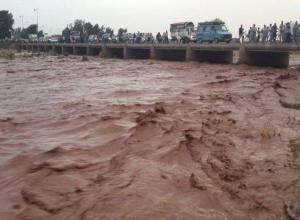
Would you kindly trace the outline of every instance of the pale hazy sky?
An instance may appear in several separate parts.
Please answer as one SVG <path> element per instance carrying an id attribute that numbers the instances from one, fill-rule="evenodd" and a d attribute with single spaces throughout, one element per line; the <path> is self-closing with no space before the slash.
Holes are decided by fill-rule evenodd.
<path id="1" fill-rule="evenodd" d="M 260 25 L 283 21 L 300 21 L 300 0 L 168 0 L 70 0 L 0 0 L 0 10 L 8 10 L 12 12 L 15 19 L 15 26 L 21 26 L 21 21 L 20 16 L 24 16 L 24 26 L 28 26 L 29 24 L 36 23 L 36 15 L 33 9 L 37 7 L 39 14 L 39 27 L 45 30 L 46 33 L 60 33 L 63 28 L 77 18 L 112 27 L 115 31 L 120 27 L 126 27 L 132 32 L 136 31 L 147 32 L 154 32 L 169 30 L 169 23 L 185 21 L 193 21 L 195 25 L 199 22 L 213 19 L 218 17 L 225 21 L 228 27 L 235 36 L 240 24 L 244 24 L 247 28 L 254 23 Z"/>

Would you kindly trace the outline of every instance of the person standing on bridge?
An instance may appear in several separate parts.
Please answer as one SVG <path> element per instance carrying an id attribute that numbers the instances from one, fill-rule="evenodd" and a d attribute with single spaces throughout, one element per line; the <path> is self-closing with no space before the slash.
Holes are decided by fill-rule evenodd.
<path id="1" fill-rule="evenodd" d="M 167 31 L 163 33 L 163 42 L 164 44 L 168 44 L 168 31 Z"/>
<path id="2" fill-rule="evenodd" d="M 269 26 L 266 25 L 266 42 L 270 41 L 269 40 L 270 33 L 270 29 Z"/>
<path id="3" fill-rule="evenodd" d="M 276 43 L 277 35 L 277 33 L 278 29 L 276 24 L 275 22 L 271 29 L 271 42 Z"/>
<path id="4" fill-rule="evenodd" d="M 282 21 L 279 28 L 279 40 L 281 44 L 283 42 L 283 38 L 285 27 L 284 23 L 282 22 L 284 21 Z"/>
<path id="5" fill-rule="evenodd" d="M 265 24 L 262 30 L 262 43 L 265 43 L 268 39 L 268 29 L 266 25 Z"/>
<path id="6" fill-rule="evenodd" d="M 249 34 L 249 42 L 252 43 L 254 42 L 255 35 L 254 37 L 255 33 L 255 32 L 253 28 L 254 27 L 250 27 L 249 32 L 248 36 Z"/>
<path id="7" fill-rule="evenodd" d="M 297 34 L 298 32 L 297 41 L 299 44 L 300 42 L 300 23 L 299 22 L 297 23 L 298 27 Z"/>
<path id="8" fill-rule="evenodd" d="M 244 29 L 242 24 L 239 29 L 239 37 L 240 43 L 244 43 Z"/>
<path id="9" fill-rule="evenodd" d="M 152 43 L 154 43 L 154 38 L 152 33 L 149 33 L 150 37 L 150 43 L 154 44 Z"/>
<path id="10" fill-rule="evenodd" d="M 298 44 L 299 42 L 299 25 L 297 21 L 296 21 L 293 28 L 293 35 L 294 43 Z"/>
<path id="11" fill-rule="evenodd" d="M 158 43 L 162 43 L 161 42 L 162 37 L 159 31 L 156 36 L 156 39 Z"/>
<path id="12" fill-rule="evenodd" d="M 292 36 L 291 25 L 292 24 L 288 23 L 286 25 L 286 43 L 291 43 L 292 41 L 291 42 Z"/>
<path id="13" fill-rule="evenodd" d="M 253 43 L 257 41 L 257 29 L 255 24 L 253 24 L 252 31 L 252 41 Z"/>
<path id="14" fill-rule="evenodd" d="M 250 44 L 251 41 L 251 39 L 252 35 L 251 37 L 252 33 L 252 27 L 250 27 L 247 34 L 248 41 Z"/>
<path id="15" fill-rule="evenodd" d="M 261 31 L 259 27 L 258 26 L 257 33 L 257 43 L 259 43 L 261 38 Z"/>
<path id="16" fill-rule="evenodd" d="M 268 28 L 268 41 L 271 42 L 272 42 L 272 32 L 273 28 L 271 23 Z"/>

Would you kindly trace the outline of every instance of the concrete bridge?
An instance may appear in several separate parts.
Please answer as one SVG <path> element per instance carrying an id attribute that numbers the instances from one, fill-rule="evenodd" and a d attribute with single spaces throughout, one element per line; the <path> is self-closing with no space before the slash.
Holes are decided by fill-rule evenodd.
<path id="1" fill-rule="evenodd" d="M 34 52 L 53 52 L 59 54 L 67 54 L 78 55 L 97 56 L 101 55 L 103 57 L 109 58 L 132 59 L 152 59 L 163 60 L 186 61 L 194 61 L 218 63 L 227 63 L 229 64 L 233 62 L 233 51 L 239 51 L 239 63 L 243 63 L 251 65 L 268 66 L 286 68 L 289 64 L 289 54 L 293 51 L 300 51 L 300 45 L 286 44 L 240 44 L 236 43 L 224 44 L 77 44 L 55 43 L 21 43 L 17 45 L 19 51 L 26 50 Z"/>

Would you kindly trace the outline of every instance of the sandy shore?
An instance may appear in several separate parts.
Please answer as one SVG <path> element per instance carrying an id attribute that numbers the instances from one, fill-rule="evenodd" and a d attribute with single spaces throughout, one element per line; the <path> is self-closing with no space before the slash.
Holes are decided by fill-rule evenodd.
<path id="1" fill-rule="evenodd" d="M 65 219 L 186 219 L 217 220 L 286 219 L 289 212 L 288 205 L 297 206 L 300 201 L 300 72 L 292 70 L 252 67 L 241 65 L 213 65 L 204 63 L 119 60 L 102 60 L 93 57 L 83 63 L 80 57 L 40 57 L 18 57 L 14 60 L 0 60 L 0 219 L 56 220 Z"/>

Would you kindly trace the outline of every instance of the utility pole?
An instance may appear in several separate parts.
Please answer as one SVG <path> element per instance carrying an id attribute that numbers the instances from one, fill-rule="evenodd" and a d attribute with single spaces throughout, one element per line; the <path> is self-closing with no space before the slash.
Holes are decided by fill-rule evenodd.
<path id="1" fill-rule="evenodd" d="M 20 16 L 19 17 L 19 18 L 21 21 L 20 33 L 19 31 L 17 38 L 20 39 L 21 37 L 22 32 L 24 29 L 24 16 L 22 15 Z"/>
<path id="2" fill-rule="evenodd" d="M 34 9 L 34 12 L 36 12 L 36 20 L 37 30 L 37 34 L 39 32 L 38 25 L 39 25 L 38 22 L 38 9 Z"/>
<path id="3" fill-rule="evenodd" d="M 36 18 L 37 32 L 37 42 L 36 40 L 37 44 L 38 52 L 39 54 L 39 44 L 38 46 L 39 40 L 39 36 L 38 21 L 38 8 L 37 10 L 35 7 L 34 12 L 36 12 Z"/>
<path id="4" fill-rule="evenodd" d="M 23 31 L 24 27 L 24 19 L 23 21 L 24 17 L 25 16 L 19 16 L 19 17 L 21 20 L 21 26 L 22 24 L 21 28 Z"/>

